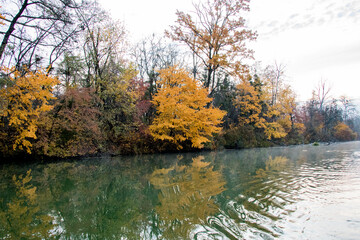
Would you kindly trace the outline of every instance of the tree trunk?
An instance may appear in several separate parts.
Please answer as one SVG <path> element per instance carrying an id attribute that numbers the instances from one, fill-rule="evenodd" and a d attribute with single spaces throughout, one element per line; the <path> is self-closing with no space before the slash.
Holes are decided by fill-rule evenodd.
<path id="1" fill-rule="evenodd" d="M 4 36 L 3 40 L 0 47 L 0 59 L 1 59 L 7 45 L 9 39 L 12 33 L 15 29 L 15 25 L 28 5 L 28 0 L 24 0 L 24 2 L 22 5 L 22 6 L 19 11 L 16 15 L 12 20 L 10 24 L 9 28 L 6 32 Z"/>

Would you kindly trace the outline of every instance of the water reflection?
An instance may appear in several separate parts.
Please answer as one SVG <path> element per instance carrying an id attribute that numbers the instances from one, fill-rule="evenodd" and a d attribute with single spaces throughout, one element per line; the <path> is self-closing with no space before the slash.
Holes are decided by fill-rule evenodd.
<path id="1" fill-rule="evenodd" d="M 191 232 L 196 230 L 198 224 L 203 225 L 206 221 L 207 217 L 215 214 L 219 209 L 214 197 L 221 193 L 225 190 L 225 182 L 220 171 L 215 171 L 209 162 L 204 162 L 204 156 L 199 156 L 192 159 L 191 165 L 181 165 L 177 164 L 173 167 L 165 169 L 158 169 L 153 172 L 150 177 L 150 182 L 155 188 L 160 190 L 158 197 L 159 203 L 155 208 L 159 218 L 159 227 L 162 235 L 165 239 L 180 238 L 185 239 L 189 237 Z"/>
<path id="2" fill-rule="evenodd" d="M 0 239 L 49 239 L 53 237 L 59 239 L 300 239 L 329 239 L 333 238 L 354 239 L 360 235 L 360 174 L 360 142 L 355 142 L 316 147 L 308 146 L 204 153 L 200 156 L 185 154 L 180 157 L 173 155 L 152 155 L 137 157 L 108 157 L 84 159 L 76 162 L 57 162 L 48 164 L 26 165 L 4 165 L 0 167 Z M 32 171 L 24 175 L 31 167 Z"/>
<path id="3" fill-rule="evenodd" d="M 51 215 L 41 214 L 36 189 L 30 182 L 32 178 L 31 174 L 31 170 L 28 170 L 25 176 L 21 175 L 17 177 L 14 175 L 12 179 L 15 189 L 15 196 L 7 203 L 5 208 L 0 209 L 0 238 L 5 239 L 53 239 L 55 234 L 52 234 L 51 230 L 57 226 L 52 224 L 54 219 Z"/>
<path id="4" fill-rule="evenodd" d="M 148 187 L 141 182 L 139 174 L 134 171 L 125 171 L 115 162 L 108 165 L 86 164 L 78 164 L 73 163 L 61 164 L 51 164 L 44 169 L 44 179 L 39 180 L 44 184 L 44 201 L 50 208 L 54 210 L 61 221 L 59 225 L 62 230 L 61 235 L 63 239 L 138 239 L 144 229 L 143 228 L 147 221 L 147 214 L 153 206 L 146 203 L 151 202 L 143 191 L 147 191 Z"/>

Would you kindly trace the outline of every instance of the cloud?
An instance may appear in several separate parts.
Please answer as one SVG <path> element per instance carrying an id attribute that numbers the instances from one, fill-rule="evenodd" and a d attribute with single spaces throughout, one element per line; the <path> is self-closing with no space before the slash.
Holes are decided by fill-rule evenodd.
<path id="1" fill-rule="evenodd" d="M 345 25 L 348 23 L 355 23 L 360 22 L 360 1 L 356 0 L 352 0 L 348 4 L 343 4 L 343 1 L 331 0 L 320 0 L 313 2 L 314 1 L 308 2 L 304 1 L 303 7 L 298 10 L 290 9 L 283 9 L 284 12 L 288 12 L 288 14 L 281 16 L 274 14 L 273 15 L 261 14 L 260 18 L 262 18 L 260 22 L 255 23 L 253 26 L 264 38 L 270 35 L 278 34 L 285 31 L 292 30 L 296 30 L 307 27 L 333 24 L 341 24 Z M 277 4 L 284 4 L 286 0 L 277 1 Z M 257 11 L 256 8 L 251 11 Z"/>

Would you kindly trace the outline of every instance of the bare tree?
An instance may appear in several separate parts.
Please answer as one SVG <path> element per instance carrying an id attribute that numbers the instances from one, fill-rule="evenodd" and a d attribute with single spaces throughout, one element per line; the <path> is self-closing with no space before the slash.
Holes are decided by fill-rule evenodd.
<path id="1" fill-rule="evenodd" d="M 184 60 L 184 56 L 176 46 L 175 44 L 171 43 L 172 44 L 166 43 L 164 39 L 155 35 L 151 35 L 140 42 L 135 46 L 133 53 L 141 78 L 148 82 L 149 84 L 150 100 L 152 96 L 156 91 L 157 84 L 158 70 L 164 69 L 170 66 L 179 65 L 183 65 Z"/>
<path id="2" fill-rule="evenodd" d="M 279 88 L 280 88 L 284 80 L 286 67 L 284 64 L 280 63 L 280 64 L 275 61 L 274 65 L 269 65 L 265 68 L 264 72 L 265 78 L 269 79 L 271 90 L 271 105 L 275 105 L 277 102 L 279 92 Z"/>
<path id="3" fill-rule="evenodd" d="M 318 102 L 320 111 L 322 111 L 323 110 L 325 105 L 327 101 L 330 97 L 330 95 L 331 87 L 329 87 L 326 80 L 321 79 L 318 84 L 318 85 L 315 90 L 314 94 L 315 94 L 314 96 Z"/>
<path id="4" fill-rule="evenodd" d="M 4 9 L 5 25 L 0 28 L 0 33 L 3 37 L 0 47 L 0 59 L 2 65 L 14 65 L 18 67 L 25 65 L 29 68 L 35 65 L 45 64 L 49 66 L 53 64 L 76 39 L 79 33 L 84 30 L 82 23 L 77 18 L 77 11 L 93 6 L 89 3 L 82 0 L 14 0 L 8 2 Z M 46 59 L 46 63 L 42 62 Z"/>
<path id="5" fill-rule="evenodd" d="M 352 101 L 348 97 L 343 95 L 344 96 L 341 96 L 339 100 L 342 105 L 343 109 L 343 119 L 345 123 L 351 118 L 352 114 L 355 114 L 356 112 L 356 108 Z"/>
<path id="6" fill-rule="evenodd" d="M 86 66 L 87 66 L 87 85 L 95 88 L 96 92 L 101 92 L 104 81 L 110 80 L 112 76 L 116 76 L 121 70 L 117 67 L 124 61 L 123 56 L 124 47 L 126 46 L 126 31 L 124 26 L 122 23 L 113 21 L 105 12 L 99 10 L 98 14 L 91 14 L 96 17 L 86 21 L 87 17 L 86 15 L 79 15 L 79 17 L 83 19 L 85 31 L 83 37 L 83 54 Z"/>

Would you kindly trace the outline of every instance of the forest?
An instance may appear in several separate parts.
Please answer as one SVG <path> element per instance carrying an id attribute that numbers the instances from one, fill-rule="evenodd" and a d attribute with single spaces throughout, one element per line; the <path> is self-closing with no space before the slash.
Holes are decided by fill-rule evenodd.
<path id="1" fill-rule="evenodd" d="M 176 11 L 177 20 L 161 36 L 151 35 L 136 43 L 129 43 L 124 23 L 113 19 L 96 1 L 70 0 L 19 0 L 7 3 L 0 8 L 0 33 L 2 38 L 0 48 L 0 156 L 4 159 L 18 157 L 49 157 L 62 158 L 102 154 L 144 154 L 148 153 L 245 148 L 356 140 L 360 135 L 360 118 L 354 101 L 345 95 L 337 99 L 331 98 L 331 89 L 325 80 L 320 80 L 311 97 L 307 102 L 296 102 L 296 89 L 292 89 L 286 80 L 286 64 L 276 62 L 272 65 L 250 64 L 254 51 L 247 46 L 257 39 L 257 32 L 247 28 L 243 13 L 250 11 L 249 0 L 209 0 L 199 3 L 194 3 L 192 12 Z"/>

